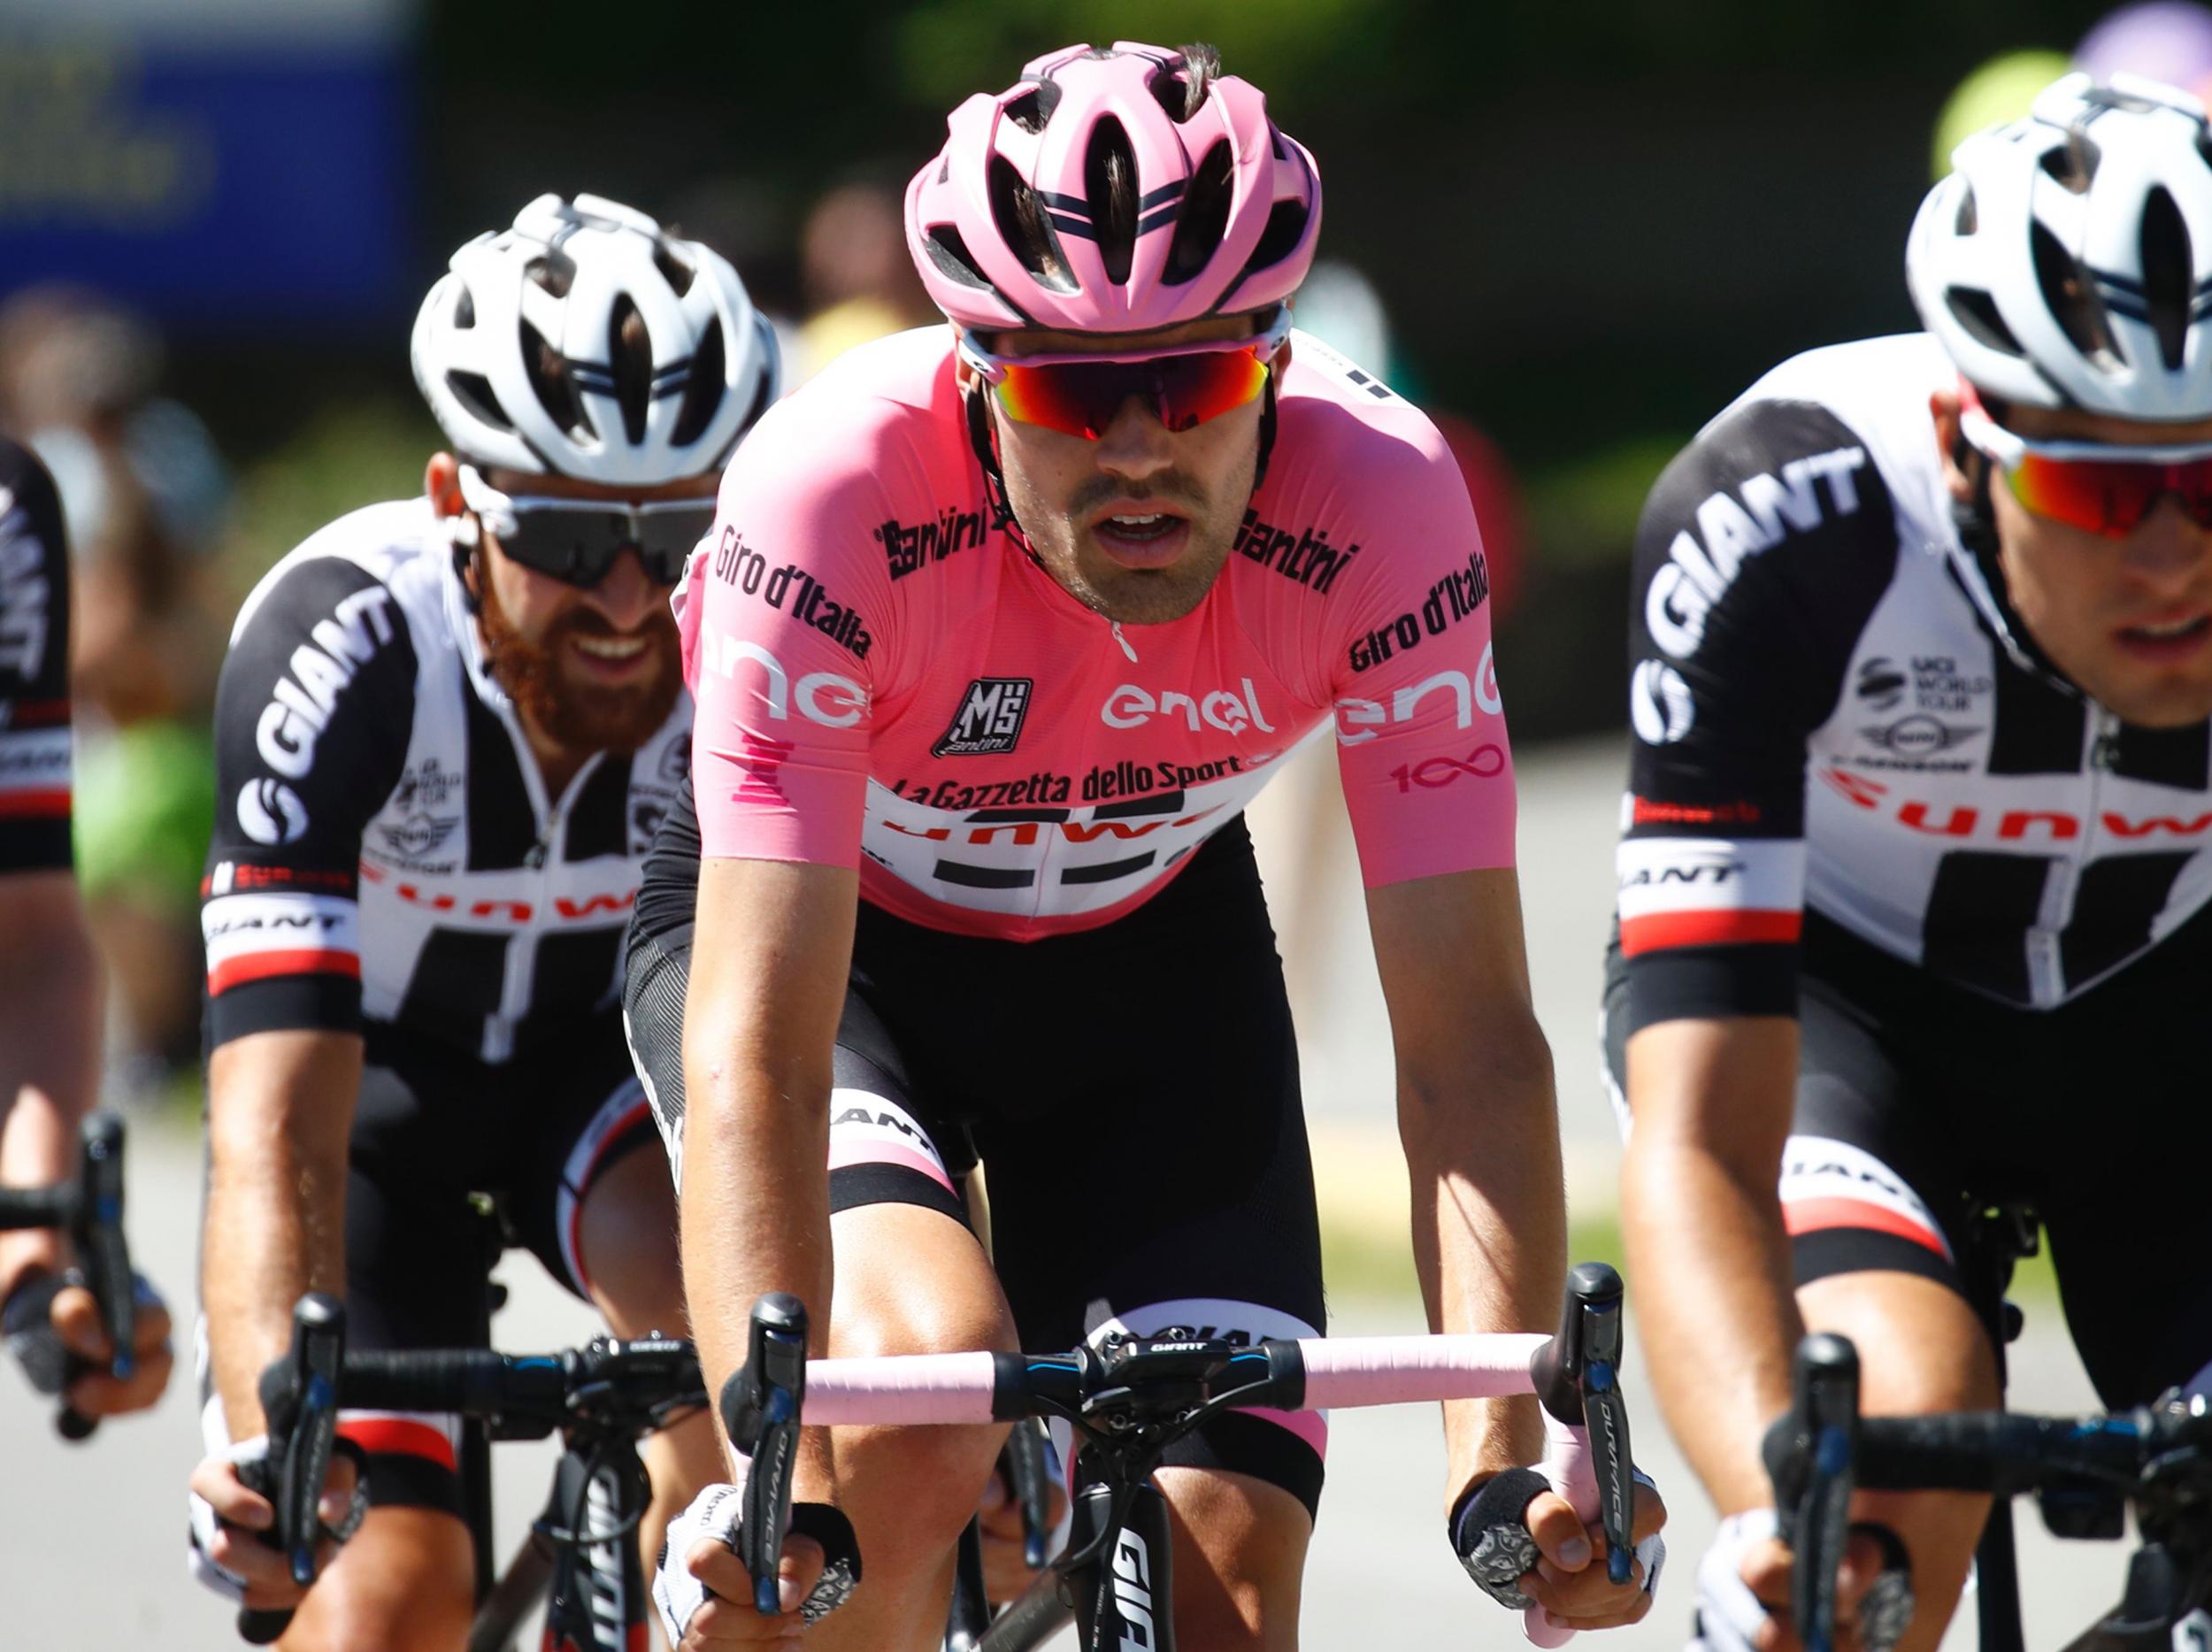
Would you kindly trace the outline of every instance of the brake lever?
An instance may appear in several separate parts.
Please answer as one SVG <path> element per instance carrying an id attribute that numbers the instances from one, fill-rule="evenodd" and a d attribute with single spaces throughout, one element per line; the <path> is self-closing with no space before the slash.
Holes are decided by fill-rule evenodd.
<path id="1" fill-rule="evenodd" d="M 1793 1553 L 1792 1610 L 1793 1625 L 1808 1652 L 1829 1652 L 1834 1644 L 1838 1579 L 1849 1534 L 1849 1505 L 1855 1488 L 1861 1375 L 1855 1349 L 1847 1338 L 1817 1333 L 1801 1340 L 1793 1358 L 1792 1410 L 1769 1427 L 1762 1453 L 1776 1494 L 1778 1534 Z"/>
<path id="2" fill-rule="evenodd" d="M 1022 1514 L 1025 1566 L 1033 1572 L 1041 1571 L 1045 1564 L 1049 1510 L 1045 1433 L 1041 1424 L 1032 1421 L 1017 1423 L 1010 1433 L 1006 1448 L 1010 1488 Z"/>
<path id="3" fill-rule="evenodd" d="M 114 1354 L 108 1368 L 117 1378 L 127 1379 L 135 1370 L 135 1286 L 123 1227 L 124 1122 L 112 1111 L 101 1111 L 86 1118 L 81 1131 L 80 1174 L 74 1207 L 68 1226 L 79 1268 L 94 1298 Z M 77 1442 L 91 1436 L 99 1420 L 79 1412 L 65 1402 L 56 1419 L 57 1431 L 65 1439 Z"/>
<path id="4" fill-rule="evenodd" d="M 258 1387 L 270 1450 L 265 1460 L 240 1464 L 240 1478 L 272 1502 L 274 1518 L 266 1541 L 286 1557 L 293 1581 L 304 1587 L 318 1576 L 315 1553 L 320 1534 L 319 1502 L 334 1446 L 339 1380 L 343 1365 L 346 1325 L 344 1304 L 331 1295 L 313 1291 L 301 1297 L 294 1309 L 292 1338 L 287 1353 L 264 1371 Z M 252 1644 L 268 1644 L 283 1633 L 293 1617 L 292 1610 L 245 1610 L 237 1614 L 237 1633 Z"/>
<path id="5" fill-rule="evenodd" d="M 1624 1347 L 1623 1282 L 1616 1270 L 1601 1263 L 1585 1263 L 1573 1269 L 1569 1277 L 1559 1333 L 1531 1359 L 1536 1394 L 1547 1410 L 1562 1423 L 1584 1427 L 1587 1437 L 1601 1526 L 1608 1542 L 1607 1571 L 1609 1581 L 1623 1585 L 1631 1579 L 1635 1562 L 1633 1464 L 1626 1407 L 1619 1387 L 1619 1371 Z"/>
<path id="6" fill-rule="evenodd" d="M 804 1389 L 809 1317 L 800 1299 L 782 1292 L 758 1298 L 752 1310 L 747 1361 L 725 1384 L 720 1395 L 720 1412 L 732 1445 L 750 1460 L 738 1539 L 739 1553 L 753 1582 L 755 1609 L 763 1617 L 773 1617 L 779 1612 L 779 1578 L 783 1542 L 788 1523 Z"/>

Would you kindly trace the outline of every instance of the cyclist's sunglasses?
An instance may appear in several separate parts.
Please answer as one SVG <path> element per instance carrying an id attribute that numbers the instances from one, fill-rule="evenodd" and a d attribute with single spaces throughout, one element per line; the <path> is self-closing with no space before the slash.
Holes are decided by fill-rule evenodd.
<path id="1" fill-rule="evenodd" d="M 604 579 L 623 549 L 634 549 L 649 580 L 670 587 L 680 581 L 689 554 L 711 528 L 716 505 L 712 497 L 642 502 L 617 502 L 547 496 L 508 496 L 491 487 L 472 465 L 459 466 L 459 482 L 464 501 L 497 541 L 501 551 L 523 566 L 574 586 L 589 588 Z"/>
<path id="2" fill-rule="evenodd" d="M 1961 406 L 1962 435 L 1997 465 L 2018 503 L 2034 514 L 2109 538 L 2123 538 L 2134 531 L 2162 499 L 2171 496 L 2198 528 L 2212 529 L 2212 444 L 2126 446 L 2077 441 L 2031 442 L 1998 425 L 1970 399 Z"/>
<path id="3" fill-rule="evenodd" d="M 972 334 L 961 335 L 960 356 L 985 379 L 1010 418 L 1094 442 L 1101 437 L 1132 396 L 1153 412 L 1169 431 L 1181 433 L 1258 399 L 1290 329 L 1290 312 L 1285 307 L 1262 334 L 1126 353 L 1044 353 L 1018 357 L 995 355 L 981 347 Z"/>

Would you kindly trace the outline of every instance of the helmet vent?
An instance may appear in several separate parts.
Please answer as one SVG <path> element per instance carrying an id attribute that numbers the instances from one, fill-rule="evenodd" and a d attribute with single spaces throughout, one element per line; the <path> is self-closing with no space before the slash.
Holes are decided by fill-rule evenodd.
<path id="1" fill-rule="evenodd" d="M 726 365 L 723 327 L 718 316 L 707 324 L 690 363 L 678 417 L 670 436 L 671 444 L 680 448 L 695 441 L 707 427 L 723 401 Z"/>
<path id="2" fill-rule="evenodd" d="M 454 311 L 453 324 L 457 328 L 465 329 L 472 328 L 476 323 L 475 308 L 472 291 L 465 285 L 460 288 Z"/>
<path id="3" fill-rule="evenodd" d="M 931 228 L 924 237 L 924 244 L 935 267 L 949 278 L 963 285 L 980 290 L 989 290 L 990 284 L 975 265 L 972 257 L 957 228 L 949 224 Z"/>
<path id="4" fill-rule="evenodd" d="M 655 265 L 679 298 L 687 295 L 696 277 L 696 269 L 679 258 L 664 242 L 656 242 L 653 256 Z"/>
<path id="5" fill-rule="evenodd" d="M 2176 202 L 2165 188 L 2153 188 L 2146 201 L 2140 232 L 2140 260 L 2144 278 L 2143 296 L 2166 370 L 2180 370 L 2191 320 L 2195 285 L 2193 250 L 2187 227 Z"/>
<path id="6" fill-rule="evenodd" d="M 1232 155 L 1229 142 L 1217 139 L 1200 161 L 1185 192 L 1162 279 L 1169 284 L 1186 284 L 1206 268 L 1219 249 L 1232 207 Z"/>
<path id="7" fill-rule="evenodd" d="M 1178 125 L 1187 123 L 1195 112 L 1200 99 L 1193 95 L 1192 83 L 1182 73 L 1164 68 L 1151 76 L 1148 83 L 1151 94 L 1164 113 Z"/>
<path id="8" fill-rule="evenodd" d="M 2091 187 L 2101 159 L 2100 148 L 2078 127 L 2068 131 L 2066 144 L 2046 150 L 2039 160 L 2040 169 L 2077 196 L 2086 193 Z"/>
<path id="9" fill-rule="evenodd" d="M 447 388 L 474 419 L 501 431 L 511 431 L 513 426 L 500 406 L 487 377 L 478 373 L 456 370 L 446 375 Z"/>
<path id="10" fill-rule="evenodd" d="M 1091 131 L 1085 158 L 1085 191 L 1093 230 L 1109 282 L 1117 286 L 1127 283 L 1138 231 L 1137 166 L 1127 133 L 1119 121 L 1110 116 L 1097 119 Z"/>
<path id="11" fill-rule="evenodd" d="M 525 278 L 534 282 L 555 298 L 566 298 L 572 286 L 575 273 L 574 262 L 564 255 L 556 253 L 531 260 L 524 271 Z"/>
<path id="12" fill-rule="evenodd" d="M 561 357 L 526 319 L 520 326 L 522 353 L 529 384 L 547 414 L 562 431 L 572 434 L 580 427 L 586 427 L 582 411 Z"/>
<path id="13" fill-rule="evenodd" d="M 1031 84 L 1024 93 L 1003 106 L 1003 115 L 1024 131 L 1032 134 L 1041 134 L 1048 123 L 1062 95 L 1062 88 L 1055 82 L 1041 81 Z"/>
<path id="14" fill-rule="evenodd" d="M 993 154 L 988 168 L 987 188 L 995 229 L 1004 243 L 1040 284 L 1056 292 L 1071 293 L 1079 290 L 1055 230 L 1035 193 L 1003 155 Z"/>
<path id="15" fill-rule="evenodd" d="M 1978 230 L 1978 205 L 1975 192 L 1970 185 L 1962 189 L 1955 219 L 1954 233 L 1961 236 L 1971 236 Z"/>
<path id="16" fill-rule="evenodd" d="M 1276 202 L 1243 273 L 1248 274 L 1270 267 L 1291 253 L 1303 238 L 1310 218 L 1310 207 L 1294 200 Z"/>
<path id="17" fill-rule="evenodd" d="M 2101 366 L 2117 366 L 2122 362 L 2103 306 L 2088 273 L 2046 227 L 2038 221 L 2030 230 L 2032 260 L 2042 299 L 2077 350 Z"/>
<path id="18" fill-rule="evenodd" d="M 1953 287 L 1947 289 L 1944 298 L 1953 316 L 1970 335 L 1983 345 L 2016 357 L 2024 357 L 2025 353 L 2014 334 L 2001 318 L 1990 294 L 1978 289 Z"/>
<path id="19" fill-rule="evenodd" d="M 643 320 L 634 301 L 625 293 L 611 307 L 608 327 L 608 357 L 612 368 L 613 391 L 621 415 L 627 442 L 634 447 L 645 441 L 648 414 L 654 388 L 654 362 Z"/>

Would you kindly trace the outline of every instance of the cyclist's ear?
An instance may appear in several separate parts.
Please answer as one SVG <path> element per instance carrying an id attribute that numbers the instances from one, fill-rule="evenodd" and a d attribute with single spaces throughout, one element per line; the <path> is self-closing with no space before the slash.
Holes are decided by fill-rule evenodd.
<path id="1" fill-rule="evenodd" d="M 459 461 L 453 454 L 442 450 L 433 455 L 426 465 L 425 475 L 425 491 L 435 514 L 442 519 L 460 516 L 465 509 L 458 481 Z"/>

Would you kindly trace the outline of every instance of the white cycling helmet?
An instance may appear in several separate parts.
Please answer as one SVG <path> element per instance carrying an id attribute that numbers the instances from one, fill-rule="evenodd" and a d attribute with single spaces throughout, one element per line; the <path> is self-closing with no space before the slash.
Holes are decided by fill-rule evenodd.
<path id="1" fill-rule="evenodd" d="M 1970 136 L 1952 154 L 1954 171 L 1927 196 L 1913 225 L 1907 252 L 1908 281 L 1922 318 L 1969 381 L 1990 396 L 2032 405 L 2074 408 L 2147 422 L 2212 419 L 2212 139 L 2202 103 L 2171 88 L 2118 73 L 2106 85 L 2076 73 L 2044 90 L 2025 119 Z"/>
<path id="2" fill-rule="evenodd" d="M 524 207 L 510 230 L 482 234 L 458 250 L 418 313 L 411 343 L 414 376 L 455 452 L 479 463 L 604 484 L 656 486 L 713 472 L 778 393 L 780 365 L 773 333 L 729 263 L 704 244 L 668 236 L 651 217 L 600 196 L 545 194 Z M 634 312 L 650 342 L 650 375 L 617 373 L 616 340 Z"/>

